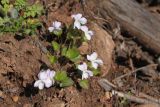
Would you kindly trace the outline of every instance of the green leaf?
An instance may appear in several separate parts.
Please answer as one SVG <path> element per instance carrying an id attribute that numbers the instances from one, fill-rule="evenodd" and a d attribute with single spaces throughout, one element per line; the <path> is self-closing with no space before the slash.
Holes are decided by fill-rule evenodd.
<path id="1" fill-rule="evenodd" d="M 24 33 L 28 35 L 33 31 L 30 29 L 24 29 Z"/>
<path id="2" fill-rule="evenodd" d="M 71 86 L 75 83 L 74 82 L 71 78 L 67 78 L 60 83 L 60 87 L 66 87 Z"/>
<path id="3" fill-rule="evenodd" d="M 52 64 L 56 63 L 58 59 L 56 58 L 58 57 L 50 55 L 49 58 L 49 59 L 51 63 Z"/>
<path id="4" fill-rule="evenodd" d="M 92 64 L 91 63 L 90 61 L 88 64 L 87 62 L 87 64 L 89 68 L 90 70 L 91 68 L 91 72 L 92 71 L 94 76 L 100 75 L 100 69 L 99 68 L 97 69 L 93 68 Z"/>
<path id="5" fill-rule="evenodd" d="M 96 76 L 100 74 L 100 70 L 99 69 L 95 69 L 93 70 L 92 71 L 94 76 Z"/>
<path id="6" fill-rule="evenodd" d="M 81 80 L 79 83 L 79 84 L 82 88 L 87 89 L 89 88 L 89 84 L 88 80 Z"/>
<path id="7" fill-rule="evenodd" d="M 56 41 L 52 41 L 52 46 L 55 51 L 56 51 L 60 50 L 60 46 Z"/>
<path id="8" fill-rule="evenodd" d="M 9 4 L 9 0 L 1 0 L 2 5 L 7 4 Z"/>
<path id="9" fill-rule="evenodd" d="M 79 30 L 77 29 L 69 28 L 69 32 L 67 34 L 67 39 L 74 39 L 76 37 L 81 37 L 81 34 Z"/>
<path id="10" fill-rule="evenodd" d="M 78 61 L 80 58 L 81 57 L 78 49 L 74 47 L 69 49 L 68 49 L 65 56 L 69 59 L 74 62 Z"/>
<path id="11" fill-rule="evenodd" d="M 62 46 L 61 54 L 62 56 L 66 56 L 67 49 L 68 48 L 64 46 L 63 48 Z"/>
<path id="12" fill-rule="evenodd" d="M 42 5 L 38 4 L 33 4 L 35 5 L 27 6 L 25 10 L 23 18 L 24 17 L 25 18 L 30 17 L 34 17 L 42 15 L 42 14 L 44 10 Z"/>
<path id="13" fill-rule="evenodd" d="M 67 73 L 64 71 L 58 71 L 57 73 L 56 71 L 55 80 L 61 82 L 67 79 L 68 77 L 67 78 Z"/>
<path id="14" fill-rule="evenodd" d="M 62 34 L 62 30 L 54 30 L 53 32 L 56 36 L 60 37 Z"/>
<path id="15" fill-rule="evenodd" d="M 18 11 L 26 7 L 27 5 L 27 4 L 26 0 L 16 0 L 14 4 L 15 7 Z"/>
<path id="16" fill-rule="evenodd" d="M 5 17 L 6 15 L 6 14 L 2 6 L 0 4 L 0 17 Z"/>

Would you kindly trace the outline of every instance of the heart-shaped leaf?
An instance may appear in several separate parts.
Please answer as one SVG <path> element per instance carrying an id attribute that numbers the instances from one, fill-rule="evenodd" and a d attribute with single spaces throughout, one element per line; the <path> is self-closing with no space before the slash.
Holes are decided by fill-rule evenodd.
<path id="1" fill-rule="evenodd" d="M 62 34 L 62 30 L 54 30 L 53 32 L 56 36 L 60 37 Z"/>
<path id="2" fill-rule="evenodd" d="M 96 76 L 100 74 L 100 70 L 98 69 L 93 69 L 92 71 L 94 76 Z"/>
<path id="3" fill-rule="evenodd" d="M 61 55 L 64 56 L 66 56 L 67 48 L 68 47 L 63 46 L 61 51 Z"/>
<path id="4" fill-rule="evenodd" d="M 79 84 L 82 88 L 87 89 L 89 88 L 89 84 L 88 80 L 81 80 L 79 83 Z"/>
<path id="5" fill-rule="evenodd" d="M 60 87 L 66 87 L 71 86 L 75 83 L 74 82 L 71 78 L 67 78 L 60 83 Z"/>
<path id="6" fill-rule="evenodd" d="M 60 46 L 56 41 L 52 41 L 52 46 L 55 51 L 56 51 L 60 50 Z"/>
<path id="7" fill-rule="evenodd" d="M 64 71 L 58 71 L 57 73 L 56 71 L 55 80 L 61 82 L 67 79 L 68 77 L 67 78 L 67 73 Z"/>
<path id="8" fill-rule="evenodd" d="M 52 64 L 56 63 L 58 59 L 56 58 L 58 57 L 54 56 L 50 55 L 49 58 L 51 64 Z"/>
<path id="9" fill-rule="evenodd" d="M 69 49 L 68 49 L 65 56 L 72 61 L 75 62 L 79 59 L 81 58 L 79 57 L 81 57 L 78 49 L 74 47 Z"/>

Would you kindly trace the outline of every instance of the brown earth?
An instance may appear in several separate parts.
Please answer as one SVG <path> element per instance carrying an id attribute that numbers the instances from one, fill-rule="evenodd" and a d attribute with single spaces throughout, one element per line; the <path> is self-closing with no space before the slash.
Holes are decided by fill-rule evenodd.
<path id="1" fill-rule="evenodd" d="M 47 58 L 47 55 L 43 53 L 41 48 L 37 46 L 37 38 L 43 46 L 47 46 L 48 42 L 42 36 L 34 37 L 26 37 L 14 36 L 11 34 L 6 34 L 0 37 L 0 101 L 0 107 L 124 107 L 135 106 L 138 104 L 114 96 L 112 98 L 108 97 L 108 94 L 99 86 L 97 81 L 103 77 L 95 77 L 90 79 L 90 88 L 87 90 L 79 89 L 75 87 L 70 87 L 63 89 L 58 88 L 54 87 L 40 91 L 33 87 L 33 82 L 37 79 L 37 75 L 41 68 L 47 66 L 52 68 Z M 114 80 L 119 76 L 132 71 L 136 69 L 150 64 L 157 63 L 158 56 L 146 49 L 132 37 L 126 32 L 108 33 L 97 25 L 95 29 L 95 25 L 90 22 L 89 21 L 89 25 L 93 31 L 94 30 L 96 34 L 85 51 L 97 51 L 101 58 L 103 58 L 106 66 L 102 66 L 102 72 L 106 75 L 102 78 L 106 78 L 118 86 L 120 91 L 127 93 L 132 92 L 132 90 L 137 90 L 137 92 L 142 92 L 154 97 L 155 98 L 160 98 L 160 79 L 159 68 L 151 68 L 140 71 L 133 75 L 124 78 L 119 81 Z M 63 4 L 60 8 L 58 3 L 50 7 L 49 8 L 48 17 L 44 16 L 40 18 L 46 23 L 46 27 L 50 26 L 52 22 L 56 20 L 64 22 L 68 24 L 72 22 L 70 17 L 72 13 L 83 13 L 83 11 L 80 4 L 75 1 L 70 0 L 70 1 Z M 115 29 L 106 27 L 104 28 L 112 32 L 116 29 L 117 31 L 118 28 L 114 26 Z M 46 1 L 46 6 L 52 3 L 51 1 Z M 87 19 L 91 16 L 86 15 Z M 90 18 L 96 23 L 95 19 Z M 46 33 L 44 31 L 39 34 Z M 110 24 L 105 25 L 110 27 Z M 113 43 L 112 38 L 114 41 Z"/>

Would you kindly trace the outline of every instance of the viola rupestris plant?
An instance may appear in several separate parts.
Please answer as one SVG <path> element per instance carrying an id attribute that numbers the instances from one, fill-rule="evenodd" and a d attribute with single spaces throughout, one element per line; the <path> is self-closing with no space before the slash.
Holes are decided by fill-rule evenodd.
<path id="1" fill-rule="evenodd" d="M 60 69 L 56 69 L 54 72 L 55 74 L 51 79 L 55 81 L 52 85 L 58 84 L 59 87 L 65 87 L 73 85 L 77 85 L 85 89 L 89 89 L 89 83 L 88 79 L 93 76 L 99 75 L 100 73 L 100 66 L 98 66 L 103 64 L 103 62 L 98 56 L 96 52 L 94 52 L 90 55 L 81 55 L 79 49 L 79 47 L 83 44 L 81 43 L 87 42 L 92 39 L 92 37 L 94 33 L 86 26 L 87 20 L 86 18 L 81 15 L 83 14 L 76 14 L 71 16 L 74 20 L 72 24 L 68 26 L 63 23 L 57 21 L 53 22 L 51 27 L 48 28 L 50 35 L 53 39 L 51 42 L 51 46 L 53 51 L 51 51 L 48 55 L 50 61 L 52 65 L 60 64 Z M 39 87 L 39 89 L 42 89 L 41 85 L 42 85 L 48 88 L 45 84 L 46 83 L 44 80 L 37 80 L 35 83 L 35 87 Z M 46 71 L 44 71 L 45 75 L 48 75 Z M 41 79 L 40 76 L 37 78 Z M 67 64 L 67 69 L 66 67 Z"/>
<path id="2" fill-rule="evenodd" d="M 41 22 L 40 21 L 38 18 L 38 16 L 41 16 L 44 12 L 43 6 L 41 5 L 37 2 L 35 4 L 31 5 L 25 0 L 15 0 L 15 1 L 11 3 L 10 0 L 1 0 L 0 3 L 0 33 L 17 33 L 21 35 L 30 35 L 35 34 L 36 30 L 38 27 L 42 26 Z"/>

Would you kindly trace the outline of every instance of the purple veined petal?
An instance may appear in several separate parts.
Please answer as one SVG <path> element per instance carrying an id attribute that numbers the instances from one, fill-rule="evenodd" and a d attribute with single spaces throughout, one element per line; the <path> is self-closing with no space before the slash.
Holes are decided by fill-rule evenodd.
<path id="1" fill-rule="evenodd" d="M 44 87 L 44 83 L 42 82 L 40 82 L 38 86 L 38 87 L 41 91 Z"/>
<path id="2" fill-rule="evenodd" d="M 46 88 L 48 88 L 52 86 L 52 81 L 49 77 L 48 79 L 44 80 L 43 81 L 45 85 Z"/>
<path id="3" fill-rule="evenodd" d="M 98 64 L 96 62 L 92 61 L 91 64 L 92 62 L 92 67 L 96 69 L 98 68 Z"/>
<path id="4" fill-rule="evenodd" d="M 87 19 L 83 17 L 79 19 L 80 23 L 84 25 L 85 24 L 87 23 Z"/>
<path id="5" fill-rule="evenodd" d="M 84 33 L 88 33 L 88 27 L 86 26 L 81 26 L 81 28 L 80 28 Z"/>
<path id="6" fill-rule="evenodd" d="M 80 29 L 81 25 L 79 22 L 80 21 L 75 21 L 74 24 L 74 30 L 75 28 Z"/>
<path id="7" fill-rule="evenodd" d="M 53 79 L 53 78 L 55 75 L 55 71 L 51 70 L 48 71 L 50 72 L 47 72 L 49 78 L 52 79 Z"/>
<path id="8" fill-rule="evenodd" d="M 51 71 L 51 73 L 49 75 L 50 78 L 53 79 L 56 73 L 55 71 Z"/>
<path id="9" fill-rule="evenodd" d="M 40 71 L 38 75 L 38 78 L 41 80 L 47 79 L 48 77 L 47 73 L 45 72 L 47 71 L 42 71 L 44 72 Z"/>
<path id="10" fill-rule="evenodd" d="M 89 70 L 85 71 L 87 72 L 89 77 L 93 76 L 93 72 Z"/>
<path id="11" fill-rule="evenodd" d="M 49 74 L 51 70 L 49 69 L 48 68 L 45 72 L 47 73 L 47 76 Z"/>
<path id="12" fill-rule="evenodd" d="M 37 80 L 36 82 L 35 80 L 34 87 L 38 87 L 39 85 L 42 81 L 41 80 Z"/>
<path id="13" fill-rule="evenodd" d="M 50 27 L 48 28 L 49 32 L 53 32 L 54 28 L 55 27 Z"/>
<path id="14" fill-rule="evenodd" d="M 47 78 L 51 77 L 49 76 L 52 75 L 52 71 L 49 69 L 46 70 Z"/>

